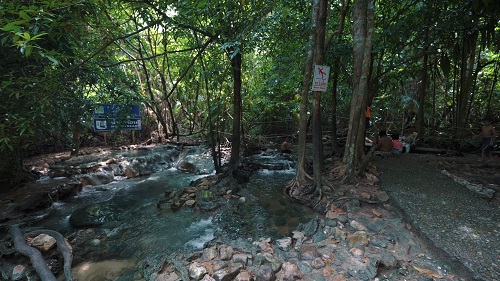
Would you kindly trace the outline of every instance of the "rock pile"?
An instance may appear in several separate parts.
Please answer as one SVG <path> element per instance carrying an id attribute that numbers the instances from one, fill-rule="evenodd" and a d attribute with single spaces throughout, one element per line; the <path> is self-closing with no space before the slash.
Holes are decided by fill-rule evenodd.
<path id="1" fill-rule="evenodd" d="M 256 241 L 249 239 L 227 240 L 221 237 L 207 245 L 202 251 L 186 255 L 179 255 L 166 259 L 156 272 L 143 275 L 147 280 L 166 281 L 188 280 L 217 281 L 235 280 L 239 281 L 306 280 L 432 280 L 436 278 L 444 280 L 458 280 L 451 272 L 451 267 L 434 259 L 432 254 L 418 238 L 413 234 L 390 206 L 382 202 L 368 204 L 352 197 L 349 191 L 344 191 L 348 201 L 341 204 L 331 204 L 326 214 L 298 227 L 291 236 L 279 239 L 263 238 Z M 385 193 L 373 187 L 366 187 L 361 193 L 363 198 L 372 202 L 378 198 L 387 199 Z"/>

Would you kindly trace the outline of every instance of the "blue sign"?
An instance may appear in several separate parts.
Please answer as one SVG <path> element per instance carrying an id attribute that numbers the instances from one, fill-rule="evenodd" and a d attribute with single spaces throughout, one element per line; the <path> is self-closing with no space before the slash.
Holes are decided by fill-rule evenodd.
<path id="1" fill-rule="evenodd" d="M 97 104 L 94 110 L 94 118 L 93 123 L 94 127 L 94 131 L 99 132 L 105 132 L 117 130 L 141 130 L 142 126 L 141 124 L 140 109 L 140 105 L 131 105 L 109 104 Z"/>
<path id="2" fill-rule="evenodd" d="M 115 118 L 94 118 L 94 130 L 97 132 L 105 132 L 117 130 L 141 130 L 142 127 L 141 122 L 141 118 L 113 119 Z"/>

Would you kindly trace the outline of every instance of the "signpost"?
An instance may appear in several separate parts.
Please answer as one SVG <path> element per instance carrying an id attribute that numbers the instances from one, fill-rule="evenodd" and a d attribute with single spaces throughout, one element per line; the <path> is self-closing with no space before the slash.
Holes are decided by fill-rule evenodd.
<path id="1" fill-rule="evenodd" d="M 117 130 L 130 130 L 132 131 L 141 130 L 142 126 L 141 124 L 140 107 L 139 105 L 130 105 L 108 104 L 97 104 L 94 110 L 93 119 L 94 131 L 99 132 L 107 132 Z"/>
<path id="2" fill-rule="evenodd" d="M 316 91 L 326 92 L 328 84 L 328 80 L 330 68 L 329 66 L 317 65 L 315 65 L 314 72 L 314 76 L 312 90 L 313 92 Z"/>

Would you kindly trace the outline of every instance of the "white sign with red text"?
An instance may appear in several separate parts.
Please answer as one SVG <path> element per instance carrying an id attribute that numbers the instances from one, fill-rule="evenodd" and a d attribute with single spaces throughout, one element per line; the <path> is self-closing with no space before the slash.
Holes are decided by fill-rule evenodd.
<path id="1" fill-rule="evenodd" d="M 328 83 L 328 80 L 330 68 L 329 66 L 317 65 L 315 65 L 314 70 L 314 75 L 313 82 L 312 91 L 317 91 L 326 92 Z"/>

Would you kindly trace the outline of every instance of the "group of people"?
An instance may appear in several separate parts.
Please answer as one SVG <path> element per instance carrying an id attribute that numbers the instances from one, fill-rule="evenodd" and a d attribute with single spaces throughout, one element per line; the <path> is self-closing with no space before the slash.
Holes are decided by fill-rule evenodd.
<path id="1" fill-rule="evenodd" d="M 402 137 L 399 133 L 393 133 L 389 136 L 385 130 L 379 131 L 379 137 L 374 155 L 385 157 L 387 157 L 393 154 L 409 153 L 416 145 L 418 134 L 414 125 L 410 125 L 406 129 Z M 482 148 L 481 153 L 482 157 L 486 157 L 491 158 L 496 136 L 495 128 L 491 120 L 485 118 L 481 132 L 482 142 Z M 287 136 L 280 147 L 280 153 L 292 153 L 289 143 L 290 139 Z M 372 143 L 372 141 L 365 137 L 366 142 Z M 369 122 L 369 117 L 367 117 L 367 122 Z"/>
<path id="2" fill-rule="evenodd" d="M 374 154 L 378 156 L 387 157 L 393 154 L 409 153 L 411 149 L 415 147 L 418 136 L 414 126 L 410 125 L 401 137 L 399 133 L 392 133 L 390 137 L 385 130 L 379 131 L 379 137 L 378 142 L 376 145 L 376 149 Z"/>

